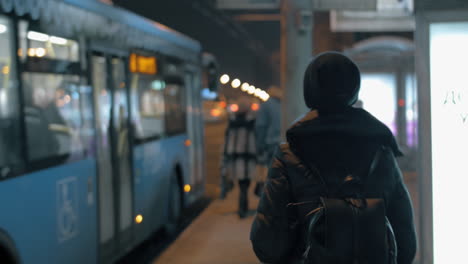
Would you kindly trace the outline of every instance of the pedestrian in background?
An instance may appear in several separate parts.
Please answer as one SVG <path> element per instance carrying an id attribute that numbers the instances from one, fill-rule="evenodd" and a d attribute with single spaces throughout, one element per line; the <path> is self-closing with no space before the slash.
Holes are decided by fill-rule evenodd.
<path id="1" fill-rule="evenodd" d="M 271 163 L 274 153 L 274 152 L 281 140 L 280 132 L 281 122 L 281 102 L 283 93 L 279 87 L 273 85 L 267 90 L 270 96 L 269 100 L 261 105 L 257 115 L 257 120 L 255 125 L 256 145 L 258 166 L 257 169 L 257 185 L 255 189 L 255 194 L 260 197 L 263 189 L 263 184 L 266 178 L 268 167 Z"/>
<path id="2" fill-rule="evenodd" d="M 256 163 L 255 135 L 254 131 L 255 125 L 255 114 L 251 109 L 251 100 L 246 97 L 241 97 L 238 102 L 237 106 L 232 104 L 230 108 L 229 121 L 225 136 L 223 160 L 224 167 L 227 173 L 227 177 L 234 181 L 237 180 L 239 187 L 239 208 L 238 213 L 240 218 L 244 218 L 247 214 L 248 210 L 248 190 L 251 181 L 255 173 Z"/>
<path id="3" fill-rule="evenodd" d="M 287 143 L 280 145 L 269 170 L 268 176 L 251 231 L 251 241 L 257 257 L 263 262 L 272 264 L 311 263 L 387 263 L 410 264 L 414 260 L 416 249 L 416 239 L 411 200 L 395 157 L 402 154 L 390 129 L 365 110 L 351 107 L 357 100 L 360 87 L 360 73 L 358 67 L 347 56 L 334 52 L 328 52 L 320 55 L 308 65 L 304 78 L 304 100 L 310 111 L 296 121 L 286 132 Z"/>

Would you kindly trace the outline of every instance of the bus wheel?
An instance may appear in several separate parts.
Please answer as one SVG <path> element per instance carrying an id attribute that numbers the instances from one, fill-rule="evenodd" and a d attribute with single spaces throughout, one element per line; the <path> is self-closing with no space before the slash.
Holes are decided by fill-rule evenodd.
<path id="1" fill-rule="evenodd" d="M 168 191 L 170 192 L 169 197 L 170 197 L 169 202 L 169 217 L 168 222 L 166 226 L 166 231 L 169 236 L 174 236 L 180 226 L 181 214 L 183 206 L 183 195 L 181 187 L 182 185 L 177 171 L 174 172 L 171 178 L 170 190 Z"/>

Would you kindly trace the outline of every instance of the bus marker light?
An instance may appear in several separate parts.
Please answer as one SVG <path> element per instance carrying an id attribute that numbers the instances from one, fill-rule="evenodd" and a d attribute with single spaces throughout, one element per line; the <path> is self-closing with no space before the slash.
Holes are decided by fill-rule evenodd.
<path id="1" fill-rule="evenodd" d="M 191 146 L 192 143 L 191 140 L 187 139 L 186 141 L 185 139 L 184 145 L 187 147 Z"/>
<path id="2" fill-rule="evenodd" d="M 189 184 L 185 184 L 187 185 L 184 185 L 184 192 L 188 193 L 189 192 L 191 191 L 191 186 Z"/>
<path id="3" fill-rule="evenodd" d="M 140 214 L 138 214 L 135 218 L 135 222 L 138 224 L 142 223 L 143 219 L 143 216 Z"/>

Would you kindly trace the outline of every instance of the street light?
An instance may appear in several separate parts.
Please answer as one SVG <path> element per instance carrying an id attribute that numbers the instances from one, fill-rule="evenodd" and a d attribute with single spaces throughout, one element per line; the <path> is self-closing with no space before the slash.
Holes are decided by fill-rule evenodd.
<path id="1" fill-rule="evenodd" d="M 245 92 L 248 91 L 250 84 L 246 82 L 242 84 L 241 89 L 241 90 Z"/>
<path id="2" fill-rule="evenodd" d="M 220 77 L 220 81 L 223 85 L 224 84 L 228 83 L 230 79 L 229 75 L 225 74 L 224 74 Z"/>
<path id="3" fill-rule="evenodd" d="M 251 85 L 248 90 L 248 94 L 254 94 L 256 89 L 253 85 Z"/>
<path id="4" fill-rule="evenodd" d="M 231 85 L 233 88 L 237 88 L 241 85 L 241 81 L 238 79 L 234 79 L 231 84 Z"/>
<path id="5" fill-rule="evenodd" d="M 254 94 L 256 97 L 260 97 L 262 93 L 262 90 L 258 88 L 256 89 L 255 90 Z"/>

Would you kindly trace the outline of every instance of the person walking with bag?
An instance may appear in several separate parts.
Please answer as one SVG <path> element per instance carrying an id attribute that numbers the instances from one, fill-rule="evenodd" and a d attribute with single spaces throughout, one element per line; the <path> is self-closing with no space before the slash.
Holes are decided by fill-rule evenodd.
<path id="1" fill-rule="evenodd" d="M 223 166 L 227 175 L 223 175 L 223 177 L 230 177 L 224 180 L 226 182 L 237 180 L 239 187 L 239 209 L 238 213 L 240 218 L 246 217 L 248 210 L 248 188 L 255 172 L 256 164 L 255 136 L 254 132 L 255 120 L 255 113 L 251 109 L 251 100 L 245 97 L 240 97 L 238 104 L 238 109 L 230 114 L 228 127 L 226 131 L 223 158 Z"/>
<path id="2" fill-rule="evenodd" d="M 304 100 L 311 111 L 299 118 L 286 132 L 287 142 L 278 147 L 269 171 L 265 186 L 252 227 L 250 237 L 255 254 L 263 263 L 300 264 L 411 264 L 416 251 L 416 239 L 412 203 L 395 158 L 402 155 L 394 137 L 389 129 L 365 110 L 351 107 L 357 101 L 360 84 L 360 73 L 358 68 L 348 57 L 336 52 L 328 52 L 319 55 L 307 67 L 304 78 Z"/>
<path id="3" fill-rule="evenodd" d="M 281 109 L 282 91 L 279 87 L 272 85 L 267 90 L 270 96 L 269 100 L 261 105 L 257 115 L 257 120 L 255 126 L 257 157 L 257 162 L 258 162 L 256 175 L 257 183 L 255 190 L 255 194 L 260 197 L 262 192 L 267 173 L 267 167 L 271 164 L 276 146 L 280 143 Z"/>

